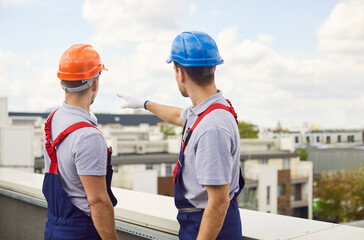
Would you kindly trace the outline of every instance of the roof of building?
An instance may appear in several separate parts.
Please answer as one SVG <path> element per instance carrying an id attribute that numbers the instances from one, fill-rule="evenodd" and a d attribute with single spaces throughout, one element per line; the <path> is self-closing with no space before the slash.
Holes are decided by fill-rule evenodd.
<path id="1" fill-rule="evenodd" d="M 333 133 L 359 133 L 364 131 L 364 129 L 324 129 L 322 130 L 310 130 L 303 133 L 306 134 L 323 133 L 328 133 L 326 134 Z M 275 134 L 303 134 L 299 131 L 277 131 L 273 130 L 275 131 L 271 131 Z"/>
<path id="2" fill-rule="evenodd" d="M 118 165 L 139 164 L 157 164 L 166 163 L 175 164 L 178 158 L 178 154 L 170 153 L 162 152 L 164 153 L 157 153 L 135 154 L 121 154 L 112 157 L 112 164 L 116 166 Z M 278 152 L 266 151 L 268 152 L 251 153 L 241 152 L 240 160 L 243 161 L 250 159 L 263 159 L 286 158 L 297 157 L 300 155 L 297 153 L 293 153 L 280 151 Z M 43 157 L 39 158 L 35 158 L 35 169 L 40 169 L 44 167 L 44 161 Z"/>
<path id="3" fill-rule="evenodd" d="M 257 159 L 269 159 L 282 158 L 286 158 L 299 157 L 299 153 L 295 152 L 291 153 L 292 152 L 282 151 L 263 151 L 251 152 L 241 151 L 240 155 L 240 159 L 242 160 Z"/>
<path id="4" fill-rule="evenodd" d="M 127 126 L 135 126 L 144 123 L 151 125 L 156 125 L 161 122 L 163 122 L 163 120 L 162 120 L 156 116 L 151 114 L 119 114 L 99 113 L 95 113 L 96 116 L 98 120 L 98 123 L 103 125 L 108 124 L 121 124 Z M 9 117 L 40 117 L 44 119 L 48 118 L 49 112 L 9 112 Z"/>

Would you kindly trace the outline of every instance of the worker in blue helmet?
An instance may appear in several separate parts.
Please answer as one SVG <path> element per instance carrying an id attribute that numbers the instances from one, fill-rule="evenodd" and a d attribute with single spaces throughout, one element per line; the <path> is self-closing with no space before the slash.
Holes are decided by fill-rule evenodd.
<path id="1" fill-rule="evenodd" d="M 174 39 L 171 49 L 171 54 L 166 63 L 173 63 L 177 84 L 182 96 L 190 98 L 192 105 L 186 109 L 163 105 L 147 100 L 121 94 L 119 96 L 125 100 L 121 108 L 144 108 L 167 122 L 183 127 L 180 155 L 173 173 L 173 181 L 175 185 L 175 204 L 178 209 L 178 214 L 177 218 L 180 224 L 179 239 L 226 239 L 233 240 L 242 239 L 242 229 L 240 215 L 236 198 L 244 187 L 244 180 L 241 173 L 240 164 L 240 139 L 237 124 L 237 116 L 229 100 L 224 98 L 221 91 L 215 86 L 215 74 L 216 66 L 223 63 L 215 42 L 207 33 L 195 32 L 183 32 Z"/>

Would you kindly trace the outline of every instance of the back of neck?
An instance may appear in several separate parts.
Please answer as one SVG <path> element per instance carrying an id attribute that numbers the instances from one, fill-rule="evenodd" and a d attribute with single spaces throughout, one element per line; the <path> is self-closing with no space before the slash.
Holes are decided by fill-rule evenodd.
<path id="1" fill-rule="evenodd" d="M 193 88 L 193 89 L 190 93 L 189 91 L 189 96 L 194 107 L 198 106 L 201 103 L 210 97 L 218 93 L 215 83 L 205 86 L 200 86 Z"/>
<path id="2" fill-rule="evenodd" d="M 89 113 L 90 107 L 90 101 L 88 97 L 84 95 L 83 96 L 78 94 L 70 93 L 66 93 L 65 99 L 65 103 L 72 106 L 78 107 L 84 110 L 88 113 Z"/>

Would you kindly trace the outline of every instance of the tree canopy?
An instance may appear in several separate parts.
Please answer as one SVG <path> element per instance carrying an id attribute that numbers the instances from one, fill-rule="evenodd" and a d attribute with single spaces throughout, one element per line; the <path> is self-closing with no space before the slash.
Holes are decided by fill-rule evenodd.
<path id="1" fill-rule="evenodd" d="M 256 130 L 253 124 L 241 121 L 238 123 L 239 135 L 240 133 L 240 138 L 258 138 L 258 130 Z"/>
<path id="2" fill-rule="evenodd" d="M 314 192 L 316 197 L 318 198 L 317 207 L 314 211 L 314 217 L 320 220 L 338 223 L 344 221 L 363 219 L 364 215 L 364 167 L 362 167 L 354 171 L 343 171 L 336 173 L 323 173 L 320 180 L 318 180 Z"/>

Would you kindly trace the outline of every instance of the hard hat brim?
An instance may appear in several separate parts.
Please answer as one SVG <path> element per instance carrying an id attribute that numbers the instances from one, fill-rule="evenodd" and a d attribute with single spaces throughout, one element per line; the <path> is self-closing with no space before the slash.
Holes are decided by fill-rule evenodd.
<path id="1" fill-rule="evenodd" d="M 188 60 L 181 58 L 177 56 L 172 56 L 166 60 L 166 63 L 169 64 L 173 61 L 178 62 L 181 66 L 188 67 L 203 67 L 214 66 L 219 65 L 224 63 L 224 60 L 220 58 L 218 60 L 214 58 L 215 59 L 188 59 Z"/>

